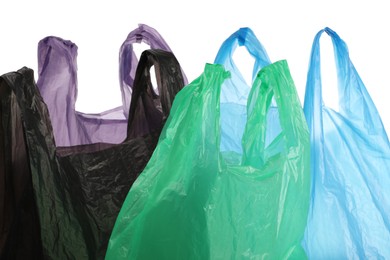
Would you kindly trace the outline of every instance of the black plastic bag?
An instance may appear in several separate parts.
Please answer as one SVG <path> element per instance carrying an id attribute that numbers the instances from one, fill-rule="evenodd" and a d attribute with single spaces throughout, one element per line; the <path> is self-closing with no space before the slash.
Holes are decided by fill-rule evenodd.
<path id="1" fill-rule="evenodd" d="M 47 107 L 39 94 L 31 69 L 23 68 L 17 72 L 5 74 L 0 89 L 11 88 L 20 107 L 33 183 L 41 226 L 42 245 L 45 258 L 52 259 L 103 259 L 111 232 L 119 210 L 133 182 L 146 165 L 153 152 L 164 124 L 168 116 L 174 97 L 184 86 L 183 76 L 178 62 L 171 52 L 160 50 L 148 50 L 143 52 L 137 68 L 129 113 L 127 139 L 120 144 L 99 143 L 69 147 L 56 147 Z M 150 69 L 154 64 L 159 94 L 154 92 L 150 78 Z"/>
<path id="2" fill-rule="evenodd" d="M 39 220 L 33 192 L 32 180 L 29 166 L 20 110 L 15 97 L 10 88 L 6 87 L 4 79 L 0 77 L 0 97 L 1 101 L 0 106 L 0 259 L 43 259 L 42 251 Z"/>

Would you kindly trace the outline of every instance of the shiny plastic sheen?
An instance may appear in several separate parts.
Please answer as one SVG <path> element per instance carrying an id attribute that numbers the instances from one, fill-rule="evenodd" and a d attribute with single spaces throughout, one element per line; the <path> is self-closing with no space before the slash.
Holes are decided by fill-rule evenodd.
<path id="1" fill-rule="evenodd" d="M 312 185 L 311 202 L 307 227 L 303 244 L 310 259 L 390 259 L 390 144 L 379 114 L 364 85 L 350 59 L 347 45 L 331 28 L 324 28 L 317 33 L 313 42 L 308 73 L 304 106 L 304 112 L 309 126 L 312 152 L 311 159 Z M 320 37 L 325 32 L 332 39 L 338 82 L 337 89 L 339 94 L 338 111 L 326 105 L 323 101 L 320 62 Z"/>
<path id="2" fill-rule="evenodd" d="M 248 99 L 248 118 L 242 140 L 242 153 L 220 150 L 221 131 L 220 122 L 220 103 L 221 85 L 231 74 L 218 64 L 206 64 L 204 73 L 180 91 L 176 97 L 169 117 L 164 128 L 153 156 L 130 190 L 120 212 L 110 239 L 106 260 L 121 259 L 284 259 L 290 258 L 305 259 L 306 255 L 300 243 L 303 237 L 309 204 L 310 178 L 310 153 L 309 134 L 301 105 L 286 61 L 280 61 L 263 68 L 256 77 Z M 278 106 L 281 132 L 266 146 L 266 138 L 268 125 L 266 116 L 273 96 Z"/>

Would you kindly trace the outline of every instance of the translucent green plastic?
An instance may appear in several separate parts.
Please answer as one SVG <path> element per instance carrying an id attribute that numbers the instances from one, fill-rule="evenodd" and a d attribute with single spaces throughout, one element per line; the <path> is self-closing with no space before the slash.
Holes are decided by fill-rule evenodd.
<path id="1" fill-rule="evenodd" d="M 222 83 L 229 77 L 229 72 L 225 71 L 222 65 L 207 63 L 203 74 L 180 91 L 175 98 L 169 117 L 153 155 L 148 164 L 131 188 L 118 217 L 109 242 L 106 259 L 292 259 L 305 259 L 306 255 L 301 246 L 308 212 L 310 185 L 310 149 L 308 129 L 297 93 L 286 61 L 279 61 L 263 68 L 257 75 L 248 98 L 247 110 L 248 118 L 242 140 L 242 154 L 232 151 L 220 152 L 220 92 Z M 267 117 L 273 98 L 277 105 L 278 118 L 273 122 Z M 273 123 L 280 125 L 281 130 L 272 140 L 266 141 Z"/>

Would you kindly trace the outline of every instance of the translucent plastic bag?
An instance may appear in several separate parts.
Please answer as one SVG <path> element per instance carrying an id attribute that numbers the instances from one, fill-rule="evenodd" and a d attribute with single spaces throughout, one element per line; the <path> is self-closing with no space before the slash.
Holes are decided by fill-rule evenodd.
<path id="1" fill-rule="evenodd" d="M 156 30 L 144 24 L 139 24 L 139 27 L 130 32 L 120 49 L 119 58 L 119 69 L 120 87 L 122 95 L 122 106 L 96 114 L 87 114 L 76 111 L 75 106 L 77 95 L 77 65 L 76 61 L 77 53 L 77 46 L 70 41 L 64 40 L 60 38 L 51 36 L 43 39 L 39 42 L 38 49 L 38 79 L 37 84 L 39 88 L 41 95 L 48 107 L 53 128 L 54 135 L 57 146 L 68 146 L 100 142 L 115 143 L 120 143 L 126 138 L 128 114 L 131 101 L 131 96 L 135 74 L 138 62 L 136 55 L 133 49 L 133 43 L 145 42 L 152 49 L 161 49 L 167 51 L 172 52 L 169 46 Z M 184 79 L 184 83 L 187 84 L 187 80 L 182 70 Z M 101 77 L 105 75 L 98 75 Z"/>
<path id="2" fill-rule="evenodd" d="M 242 152 L 241 141 L 247 118 L 247 110 L 246 106 L 248 97 L 252 86 L 247 84 L 242 75 L 239 69 L 234 62 L 233 55 L 238 46 L 243 46 L 254 59 L 254 64 L 252 78 L 252 84 L 260 69 L 272 63 L 271 62 L 264 48 L 252 30 L 246 26 L 236 31 L 223 42 L 216 56 L 214 63 L 223 65 L 226 70 L 230 72 L 231 76 L 223 82 L 221 93 L 221 102 L 220 106 L 221 112 L 221 151 L 231 151 Z"/>
<path id="3" fill-rule="evenodd" d="M 38 211 L 44 259 L 103 259 L 112 229 L 123 202 L 133 182 L 144 168 L 152 154 L 169 113 L 174 97 L 185 86 L 179 64 L 172 53 L 155 49 L 142 52 L 134 81 L 126 140 L 119 144 L 99 143 L 67 147 L 57 147 L 55 144 L 48 111 L 34 82 L 33 71 L 25 67 L 17 72 L 5 74 L 1 78 L 0 93 L 6 93 L 2 99 L 3 115 L 15 117 L 15 112 L 8 105 L 10 99 L 16 101 L 20 111 L 18 119 L 24 126 L 20 125 L 19 130 L 23 127 L 28 157 L 28 164 Z M 150 78 L 150 69 L 154 64 L 159 94 L 155 94 Z"/>
<path id="4" fill-rule="evenodd" d="M 220 150 L 221 133 L 220 101 L 221 87 L 230 74 L 220 64 L 206 64 L 203 74 L 180 91 L 176 97 L 169 117 L 150 161 L 130 190 L 118 216 L 110 240 L 105 259 L 267 259 L 305 258 L 305 253 L 300 245 L 305 227 L 309 202 L 310 181 L 309 170 L 310 155 L 309 135 L 303 112 L 286 61 L 280 61 L 265 67 L 259 72 L 249 95 L 247 107 L 248 117 L 242 139 L 242 153 Z M 266 146 L 268 124 L 266 116 L 273 96 L 278 106 L 281 132 Z"/>
<path id="5" fill-rule="evenodd" d="M 312 155 L 311 159 L 312 185 L 311 205 L 309 213 L 308 223 L 303 244 L 310 259 L 390 259 L 390 145 L 378 112 L 365 87 L 350 59 L 347 45 L 337 34 L 329 28 L 325 28 L 317 33 L 313 43 L 307 82 L 304 106 L 304 110 L 311 134 L 311 143 Z M 320 48 L 319 40 L 324 31 L 331 37 L 334 46 L 338 83 L 339 107 L 338 112 L 323 103 L 320 64 Z"/>

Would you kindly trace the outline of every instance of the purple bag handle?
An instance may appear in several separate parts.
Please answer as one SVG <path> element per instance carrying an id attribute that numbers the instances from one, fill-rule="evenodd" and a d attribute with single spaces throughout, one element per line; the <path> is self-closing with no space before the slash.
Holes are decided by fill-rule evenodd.
<path id="1" fill-rule="evenodd" d="M 119 62 L 120 87 L 122 94 L 122 105 L 112 109 L 96 114 L 87 114 L 76 111 L 75 107 L 77 96 L 77 45 L 67 40 L 52 36 L 47 37 L 41 40 L 38 45 L 38 69 L 39 77 L 37 83 L 41 95 L 49 110 L 56 142 L 57 146 L 68 146 L 100 142 L 119 143 L 125 139 L 126 135 L 127 123 L 131 100 L 131 96 L 134 80 L 135 72 L 138 65 L 138 61 L 133 49 L 132 43 L 139 43 L 142 41 L 149 45 L 151 49 L 159 49 L 170 51 L 169 46 L 155 29 L 143 24 L 139 24 L 139 27 L 130 32 L 120 49 Z M 185 84 L 187 84 L 187 80 L 181 68 Z"/>
<path id="2" fill-rule="evenodd" d="M 38 73 L 39 77 L 37 83 L 41 93 L 54 92 L 64 92 L 63 97 L 67 96 L 67 100 L 63 100 L 59 102 L 72 102 L 67 104 L 74 108 L 77 97 L 77 65 L 76 61 L 78 46 L 71 41 L 62 39 L 63 38 L 52 36 L 48 36 L 39 41 L 38 46 Z M 54 76 L 58 76 L 53 73 L 60 70 L 58 69 L 66 69 L 69 73 L 69 80 L 71 83 L 65 88 L 56 86 L 50 86 L 50 90 L 45 88 L 49 86 L 40 83 L 47 76 L 44 74 L 51 74 Z M 50 61 L 49 59 L 57 59 L 56 66 L 49 65 Z M 63 107 L 61 104 L 59 107 Z M 55 87 L 55 90 L 52 89 Z"/>
<path id="3" fill-rule="evenodd" d="M 70 41 L 58 37 L 50 36 L 39 41 L 38 46 L 38 76 L 37 85 L 41 95 L 48 108 L 53 128 L 54 135 L 57 145 L 62 146 L 67 146 L 77 144 L 89 143 L 92 141 L 85 131 L 78 126 L 80 125 L 76 114 L 75 105 L 77 98 L 77 64 L 76 60 L 77 54 L 77 45 Z"/>
<path id="4" fill-rule="evenodd" d="M 153 28 L 147 25 L 143 24 L 139 24 L 138 28 L 129 33 L 126 39 L 122 45 L 120 49 L 119 59 L 120 69 L 120 85 L 122 96 L 123 108 L 126 118 L 128 118 L 128 116 L 131 100 L 132 89 L 135 75 L 137 67 L 133 64 L 138 64 L 138 60 L 134 52 L 133 47 L 133 43 L 139 43 L 144 42 L 150 46 L 150 49 L 161 49 L 167 51 L 172 52 L 170 48 L 166 42 L 158 32 Z M 182 73 L 184 78 L 184 84 L 187 85 L 188 81 L 182 69 Z"/>

